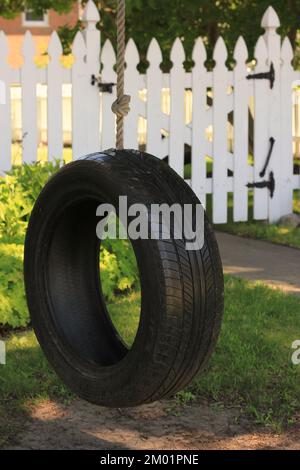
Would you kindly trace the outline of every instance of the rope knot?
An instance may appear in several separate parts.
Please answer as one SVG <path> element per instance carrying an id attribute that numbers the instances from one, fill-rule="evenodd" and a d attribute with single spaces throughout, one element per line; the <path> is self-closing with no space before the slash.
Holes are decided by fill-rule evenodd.
<path id="1" fill-rule="evenodd" d="M 129 95 L 124 94 L 113 103 L 111 108 L 113 112 L 114 113 L 119 117 L 126 117 L 130 111 L 130 106 L 129 106 L 131 98 Z"/>

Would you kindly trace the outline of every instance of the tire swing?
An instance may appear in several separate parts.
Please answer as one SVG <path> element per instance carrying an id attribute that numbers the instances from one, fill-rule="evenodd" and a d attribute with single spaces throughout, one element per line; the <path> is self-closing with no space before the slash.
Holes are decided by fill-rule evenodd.
<path id="1" fill-rule="evenodd" d="M 165 162 L 145 153 L 123 149 L 123 119 L 129 110 L 129 98 L 124 95 L 125 0 L 119 0 L 118 13 L 118 68 L 117 100 L 113 107 L 117 115 L 117 149 L 90 155 L 64 166 L 46 185 L 39 196 L 32 212 L 26 236 L 24 270 L 26 293 L 32 324 L 39 342 L 49 362 L 66 385 L 79 396 L 93 403 L 114 407 L 129 407 L 151 402 L 172 395 L 187 385 L 204 365 L 214 349 L 220 329 L 223 310 L 223 273 L 218 248 L 213 232 L 206 218 L 204 225 L 204 244 L 201 249 L 187 250 L 184 238 L 131 240 L 137 261 L 141 287 L 141 311 L 139 327 L 133 344 L 130 350 L 123 342 L 110 319 L 101 287 L 99 264 L 100 241 L 96 235 L 96 210 L 100 203 L 109 203 L 117 207 L 118 196 L 127 195 L 129 205 L 136 203 L 149 204 L 199 204 L 199 200 L 187 184 Z"/>

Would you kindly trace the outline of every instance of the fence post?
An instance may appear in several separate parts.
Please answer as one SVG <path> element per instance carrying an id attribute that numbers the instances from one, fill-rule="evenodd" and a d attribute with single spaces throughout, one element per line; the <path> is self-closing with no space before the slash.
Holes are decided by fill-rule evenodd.
<path id="1" fill-rule="evenodd" d="M 268 61 L 267 68 L 273 64 L 275 75 L 275 79 L 273 89 L 269 88 L 269 138 L 273 137 L 275 141 L 271 159 L 265 177 L 268 179 L 270 172 L 273 171 L 275 182 L 275 189 L 273 198 L 269 198 L 269 207 L 268 212 L 270 222 L 277 222 L 281 215 L 281 202 L 282 184 L 281 161 L 284 157 L 281 153 L 281 103 L 280 94 L 281 88 L 280 84 L 281 80 L 281 38 L 277 31 L 280 25 L 278 16 L 274 9 L 270 6 L 266 11 L 262 19 L 261 25 L 265 30 L 264 38 L 266 43 L 268 55 Z"/>
<path id="2" fill-rule="evenodd" d="M 83 16 L 83 20 L 86 24 L 84 34 L 87 52 L 86 58 L 87 70 L 87 79 L 90 82 L 92 75 L 98 76 L 100 71 L 100 43 L 101 37 L 100 32 L 96 27 L 96 26 L 100 19 L 100 15 L 95 3 L 91 0 L 89 0 L 85 8 Z M 100 150 L 100 94 L 97 86 L 90 85 L 87 89 L 87 95 L 81 98 L 86 100 L 88 109 L 87 116 L 87 151 L 90 153 Z"/>

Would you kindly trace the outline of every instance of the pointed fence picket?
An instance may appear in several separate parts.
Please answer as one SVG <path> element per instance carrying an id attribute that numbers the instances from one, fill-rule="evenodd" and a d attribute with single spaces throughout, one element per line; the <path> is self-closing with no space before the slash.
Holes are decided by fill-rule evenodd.
<path id="1" fill-rule="evenodd" d="M 116 89 L 114 86 L 111 93 L 103 93 L 101 103 L 101 148 L 104 149 L 113 148 L 115 145 L 115 134 L 116 122 L 115 115 L 111 111 L 111 107 L 116 98 Z M 116 83 L 116 73 L 114 69 L 116 62 L 116 56 L 111 42 L 107 40 L 104 45 L 101 52 L 102 72 L 102 79 L 104 83 Z"/>
<path id="2" fill-rule="evenodd" d="M 170 57 L 173 64 L 170 74 L 170 126 L 169 149 L 169 164 L 182 178 L 184 175 L 184 103 L 185 81 L 185 73 L 183 65 L 185 58 L 185 54 L 181 40 L 177 38 L 173 45 Z"/>
<path id="3" fill-rule="evenodd" d="M 86 52 L 86 47 L 84 39 L 81 32 L 78 32 L 74 40 L 72 48 L 72 53 L 75 60 L 72 69 L 72 142 L 73 158 L 75 159 L 88 153 L 87 141 L 88 139 L 87 102 L 84 98 L 88 92 L 90 85 L 89 81 L 87 79 L 86 64 L 85 60 Z"/>
<path id="4" fill-rule="evenodd" d="M 48 52 L 50 59 L 47 70 L 47 116 L 48 138 L 48 159 L 51 160 L 61 158 L 63 151 L 63 139 L 62 94 L 63 77 L 62 74 L 63 70 L 60 60 L 62 53 L 62 45 L 56 32 L 53 32 L 49 43 Z"/>
<path id="5" fill-rule="evenodd" d="M 268 113 L 269 133 L 269 137 L 274 139 L 275 143 L 266 175 L 267 180 L 271 172 L 273 173 L 276 187 L 274 192 L 273 197 L 268 197 L 268 218 L 271 222 L 275 222 L 280 218 L 281 212 L 281 198 L 282 184 L 281 161 L 281 147 L 280 143 L 281 123 L 281 109 L 280 92 L 281 88 L 280 83 L 281 73 L 281 37 L 276 31 L 280 24 L 279 18 L 272 7 L 268 7 L 262 19 L 261 25 L 265 30 L 264 38 L 267 46 L 268 55 L 267 68 L 273 64 L 275 75 L 275 80 L 272 88 L 269 88 L 269 108 Z"/>
<path id="6" fill-rule="evenodd" d="M 254 108 L 254 182 L 261 182 L 264 178 L 259 175 L 264 166 L 269 147 L 269 131 L 268 127 L 269 111 L 269 84 L 267 80 L 254 80 L 254 99 L 255 103 Z M 268 201 L 269 197 L 267 188 L 254 188 L 254 218 L 258 220 L 261 219 L 267 219 L 268 215 Z M 267 67 L 267 50 L 265 42 L 262 36 L 258 40 L 255 49 L 255 56 L 257 63 L 254 72 L 259 73 L 265 72 Z"/>
<path id="7" fill-rule="evenodd" d="M 92 75 L 98 77 L 100 68 L 100 31 L 95 27 L 101 18 L 98 10 L 93 1 L 89 0 L 84 11 L 83 17 L 86 27 L 84 32 L 86 44 L 86 72 L 90 83 Z M 85 99 L 87 103 L 87 150 L 89 154 L 100 148 L 100 95 L 97 86 L 88 86 L 86 92 Z"/>
<path id="8" fill-rule="evenodd" d="M 207 72 L 204 64 L 207 57 L 205 47 L 201 38 L 199 38 L 195 43 L 192 57 L 194 62 L 194 66 L 192 72 L 192 91 L 193 95 L 192 114 L 192 163 L 191 178 L 192 188 L 205 208 L 206 204 L 206 141 L 205 137 L 206 121 L 207 84 Z"/>
<path id="9" fill-rule="evenodd" d="M 30 163 L 37 160 L 38 133 L 37 124 L 37 94 L 36 90 L 37 84 L 37 70 L 34 62 L 35 50 L 35 45 L 31 34 L 28 30 L 25 35 L 22 49 L 24 61 L 21 72 L 22 107 L 22 120 L 23 142 L 23 162 Z"/>
<path id="10" fill-rule="evenodd" d="M 0 174 L 2 174 L 6 171 L 10 170 L 12 162 L 11 147 L 12 136 L 11 115 L 11 97 L 10 93 L 11 77 L 11 70 L 7 62 L 8 50 L 8 42 L 4 33 L 0 31 L 0 79 L 4 85 L 5 103 L 0 105 L 0 157 L 1 161 L 0 170 Z"/>
<path id="11" fill-rule="evenodd" d="M 228 78 L 228 71 L 225 64 L 227 57 L 227 50 L 223 39 L 220 37 L 217 42 L 214 51 L 213 57 L 216 63 L 213 73 L 213 161 L 213 219 L 214 223 L 225 223 L 227 220 L 227 100 Z"/>
<path id="12" fill-rule="evenodd" d="M 247 68 L 246 63 L 248 56 L 247 47 L 243 38 L 239 37 L 234 52 L 234 58 L 236 62 L 234 70 L 234 81 L 233 83 L 234 95 L 234 166 L 233 170 L 234 176 L 233 199 L 234 204 L 233 209 L 233 213 L 234 221 L 248 221 L 248 190 L 247 185 L 249 177 L 248 164 L 248 109 L 249 105 L 247 73 Z"/>
<path id="13" fill-rule="evenodd" d="M 161 159 L 165 159 L 182 178 L 191 166 L 191 178 L 186 179 L 205 206 L 208 194 L 212 196 L 213 220 L 216 224 L 227 222 L 228 194 L 233 193 L 233 217 L 235 221 L 247 221 L 249 216 L 248 207 L 250 194 L 254 194 L 254 219 L 266 219 L 273 221 L 292 211 L 293 191 L 300 188 L 300 177 L 293 168 L 292 103 L 292 87 L 294 80 L 300 82 L 300 73 L 293 69 L 292 62 L 294 55 L 288 38 L 282 41 L 277 33 L 279 18 L 270 6 L 261 21 L 265 34 L 258 39 L 254 55 L 257 64 L 250 66 L 247 47 L 243 37 L 239 38 L 234 49 L 235 64 L 230 68 L 227 64 L 227 48 L 222 38 L 218 39 L 213 52 L 215 67 L 210 71 L 206 66 L 206 50 L 201 38 L 196 39 L 192 55 L 193 65 L 189 73 L 183 68 L 186 57 L 181 39 L 176 38 L 170 53 L 172 65 L 169 73 L 162 73 L 161 66 L 163 59 L 161 49 L 156 39 L 152 39 L 147 52 L 148 67 L 145 73 L 139 73 L 140 53 L 132 38 L 126 45 L 125 92 L 131 95 L 131 112 L 125 120 L 125 147 L 145 149 Z M 0 174 L 10 169 L 12 162 L 12 110 L 11 87 L 19 87 L 21 99 L 21 150 L 23 162 L 36 161 L 38 152 L 39 120 L 37 86 L 46 85 L 48 159 L 63 158 L 65 108 L 66 99 L 62 93 L 67 85 L 70 94 L 69 113 L 73 160 L 86 154 L 115 146 L 115 117 L 111 111 L 111 106 L 116 97 L 116 54 L 109 40 L 100 49 L 101 37 L 97 24 L 101 16 L 93 1 L 88 0 L 83 16 L 85 31 L 77 33 L 72 46 L 73 64 L 69 69 L 64 68 L 61 60 L 62 46 L 56 31 L 52 34 L 48 49 L 49 61 L 45 69 L 35 66 L 35 48 L 32 36 L 27 32 L 22 45 L 23 65 L 18 69 L 12 69 L 8 64 L 8 45 L 6 35 L 0 32 L 0 80 L 7 103 L 0 105 Z M 269 71 L 272 61 L 275 71 L 275 81 L 272 90 L 268 79 L 247 79 L 248 75 Z M 275 180 L 275 191 L 272 199 L 269 189 L 260 187 L 248 188 L 248 184 L 260 184 L 268 180 L 272 170 Z M 249 110 L 253 113 L 254 127 L 253 155 L 249 155 Z M 266 174 L 261 176 L 268 152 L 271 136 L 276 140 Z M 111 93 L 99 89 L 99 84 L 112 84 Z M 212 162 L 212 172 L 208 172 L 208 157 Z M 92 86 L 92 74 L 96 79 Z"/>
<path id="14" fill-rule="evenodd" d="M 293 81 L 293 68 L 291 64 L 294 56 L 291 44 L 288 38 L 286 37 L 283 42 L 281 52 L 282 65 L 281 70 L 281 79 L 280 83 L 281 87 L 280 93 L 281 101 L 281 143 L 280 156 L 282 181 L 281 202 L 281 214 L 287 214 L 292 213 L 293 209 L 293 154 L 292 121 L 292 115 L 290 107 L 286 105 L 291 102 L 291 84 Z"/>
<path id="15" fill-rule="evenodd" d="M 138 51 L 134 42 L 131 38 L 126 46 L 125 61 L 127 65 L 125 72 L 125 93 L 132 97 L 130 104 L 131 111 L 125 119 L 124 126 L 124 142 L 125 148 L 133 149 L 138 148 L 138 131 L 139 109 L 139 73 L 137 69 L 140 59 Z"/>
<path id="16" fill-rule="evenodd" d="M 147 151 L 152 154 L 160 158 L 164 157 L 162 150 L 162 87 L 163 81 L 162 72 L 160 68 L 160 65 L 163 59 L 160 47 L 156 39 L 152 39 L 147 54 L 147 59 L 149 63 L 149 66 L 147 70 L 146 80 L 147 92 Z"/>

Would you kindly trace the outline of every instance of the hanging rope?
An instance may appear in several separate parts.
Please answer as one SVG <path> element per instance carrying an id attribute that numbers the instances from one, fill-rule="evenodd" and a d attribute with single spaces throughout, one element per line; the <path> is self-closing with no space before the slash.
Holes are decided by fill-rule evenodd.
<path id="1" fill-rule="evenodd" d="M 118 150 L 122 150 L 124 147 L 124 117 L 127 116 L 130 110 L 129 104 L 131 99 L 129 95 L 124 95 L 124 83 L 125 61 L 125 25 L 126 15 L 125 4 L 126 0 L 118 0 L 117 21 L 117 99 L 112 106 L 112 111 L 117 115 L 117 127 L 116 146 Z"/>

